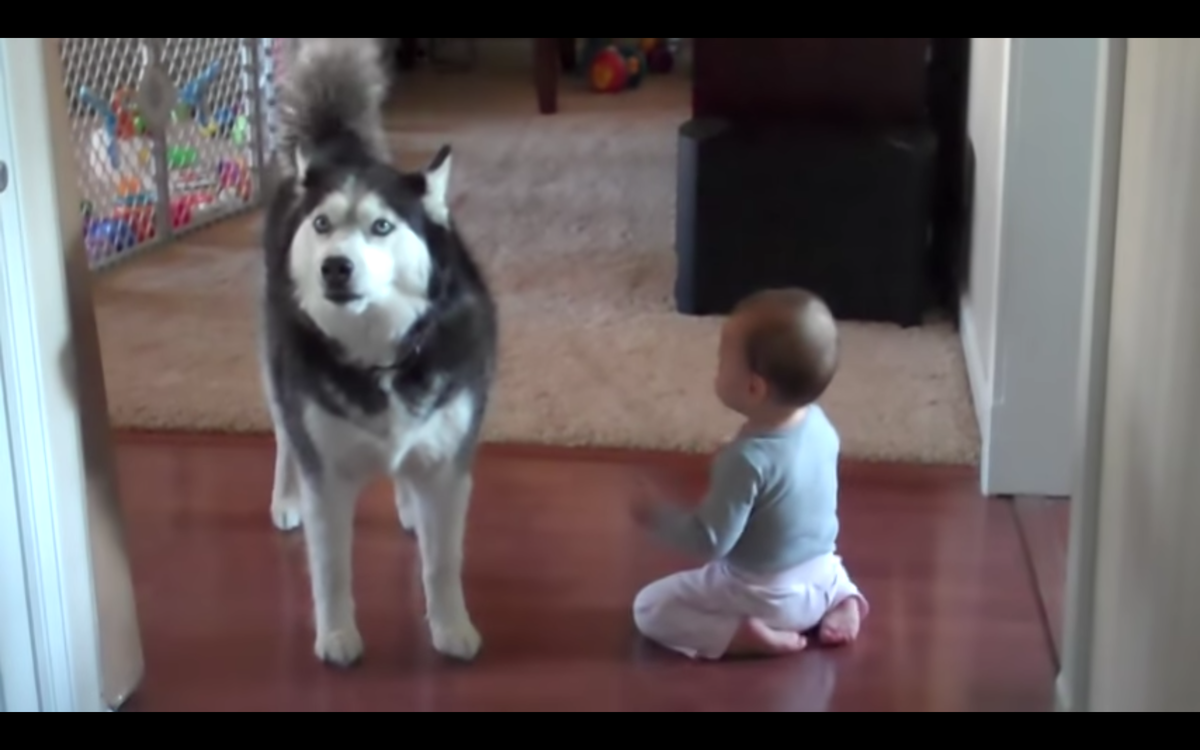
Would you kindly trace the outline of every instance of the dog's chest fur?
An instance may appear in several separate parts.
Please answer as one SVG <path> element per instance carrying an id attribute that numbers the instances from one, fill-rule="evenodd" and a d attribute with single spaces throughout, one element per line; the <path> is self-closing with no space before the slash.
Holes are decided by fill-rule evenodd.
<path id="1" fill-rule="evenodd" d="M 427 302 L 402 298 L 387 301 L 387 309 L 372 308 L 355 315 L 328 306 L 321 310 L 312 311 L 310 315 L 319 328 L 332 340 L 337 342 L 348 361 L 367 367 L 385 367 L 394 363 L 398 348 L 396 343 L 402 336 L 428 309 Z M 386 389 L 388 383 L 380 381 L 380 389 Z"/>
<path id="2" fill-rule="evenodd" d="M 387 401 L 386 409 L 369 415 L 348 402 L 335 413 L 315 400 L 307 401 L 303 415 L 306 432 L 311 435 L 324 463 L 341 475 L 359 476 L 383 473 L 394 474 L 408 458 L 423 464 L 435 464 L 452 459 L 471 430 L 475 409 L 470 391 L 460 391 L 439 408 L 430 408 L 431 404 L 412 404 L 400 398 L 390 386 L 391 374 L 379 374 L 377 382 Z"/>

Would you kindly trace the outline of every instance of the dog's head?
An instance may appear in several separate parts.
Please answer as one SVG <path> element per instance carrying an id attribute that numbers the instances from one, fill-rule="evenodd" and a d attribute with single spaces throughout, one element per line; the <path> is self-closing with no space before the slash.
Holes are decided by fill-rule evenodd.
<path id="1" fill-rule="evenodd" d="M 289 248 L 288 269 L 298 305 L 316 325 L 334 338 L 345 339 L 356 325 L 385 330 L 395 341 L 428 309 L 439 263 L 436 238 L 445 236 L 450 223 L 447 196 L 451 165 L 450 147 L 443 147 L 424 172 L 406 173 L 354 153 L 331 151 L 300 161 L 296 225 Z"/>

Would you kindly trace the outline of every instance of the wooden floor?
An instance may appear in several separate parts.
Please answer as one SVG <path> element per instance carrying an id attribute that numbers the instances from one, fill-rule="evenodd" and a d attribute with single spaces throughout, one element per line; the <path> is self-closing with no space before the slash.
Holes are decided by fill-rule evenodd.
<path id="1" fill-rule="evenodd" d="M 468 667 L 442 663 L 427 645 L 414 542 L 401 534 L 386 486 L 373 490 L 361 506 L 356 553 L 358 610 L 369 653 L 362 667 L 348 673 L 331 672 L 314 662 L 308 585 L 301 538 L 276 534 L 268 517 L 274 451 L 269 439 L 124 435 L 118 441 L 119 472 L 127 513 L 147 663 L 147 678 L 130 711 L 540 711 L 569 712 L 1050 711 L 1055 670 L 1043 612 L 1011 503 L 980 499 L 973 470 L 847 464 L 843 474 L 843 555 L 874 608 L 859 645 L 841 652 L 815 651 L 788 661 L 705 666 L 688 663 L 638 641 L 631 625 L 630 604 L 638 588 L 686 563 L 654 549 L 628 521 L 625 506 L 640 472 L 678 490 L 680 497 L 698 496 L 703 486 L 707 462 L 696 457 L 495 447 L 484 451 L 478 469 L 467 559 L 467 597 L 487 644 L 479 662 Z"/>
<path id="2" fill-rule="evenodd" d="M 1057 663 L 1061 664 L 1063 649 L 1063 629 L 1065 622 L 1065 597 L 1070 533 L 1071 505 L 1066 500 L 1031 497 L 1020 497 L 1015 500 L 1016 517 L 1034 578 L 1034 584 L 1041 600 Z"/>

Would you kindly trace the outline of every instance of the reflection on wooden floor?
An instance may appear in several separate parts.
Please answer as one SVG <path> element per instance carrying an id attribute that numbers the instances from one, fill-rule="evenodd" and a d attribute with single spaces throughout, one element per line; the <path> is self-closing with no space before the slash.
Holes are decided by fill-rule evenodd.
<path id="1" fill-rule="evenodd" d="M 355 562 L 359 613 L 369 652 L 362 667 L 347 673 L 329 672 L 314 661 L 308 585 L 301 538 L 280 536 L 271 526 L 268 513 L 274 449 L 268 438 L 123 435 L 118 440 L 119 472 L 127 514 L 147 659 L 147 680 L 130 711 L 784 711 L 1050 711 L 1055 670 L 1044 620 L 1011 502 L 981 500 L 973 470 L 850 464 L 843 469 L 843 555 L 874 607 L 860 644 L 843 652 L 812 652 L 785 662 L 701 666 L 687 663 L 639 642 L 632 629 L 629 604 L 639 587 L 682 564 L 649 545 L 626 518 L 626 503 L 639 473 L 652 475 L 684 497 L 699 495 L 707 471 L 704 457 L 489 446 L 481 456 L 469 538 L 467 584 L 469 601 L 487 644 L 479 663 L 468 667 L 445 664 L 429 650 L 413 541 L 401 534 L 387 487 L 373 489 L 360 508 Z"/>

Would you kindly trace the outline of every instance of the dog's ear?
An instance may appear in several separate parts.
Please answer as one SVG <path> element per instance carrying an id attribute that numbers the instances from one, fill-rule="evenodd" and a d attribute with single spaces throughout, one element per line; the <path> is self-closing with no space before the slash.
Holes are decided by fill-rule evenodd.
<path id="1" fill-rule="evenodd" d="M 448 190 L 451 173 L 452 153 L 449 145 L 444 145 L 433 158 L 425 171 L 424 177 L 425 187 L 423 201 L 426 212 L 433 220 L 444 226 L 449 226 Z"/>

